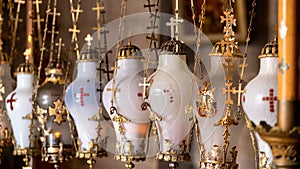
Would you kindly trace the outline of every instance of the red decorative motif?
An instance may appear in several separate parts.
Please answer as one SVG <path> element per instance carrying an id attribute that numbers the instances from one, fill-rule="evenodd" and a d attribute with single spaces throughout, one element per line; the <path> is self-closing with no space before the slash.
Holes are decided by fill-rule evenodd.
<path id="1" fill-rule="evenodd" d="M 75 96 L 77 100 L 75 101 L 80 102 L 80 105 L 83 106 L 84 106 L 84 101 L 83 97 L 85 96 L 89 96 L 89 93 L 84 93 L 84 91 L 83 93 L 84 89 L 82 86 L 80 89 L 80 93 L 76 93 Z"/>
<path id="2" fill-rule="evenodd" d="M 270 89 L 269 92 L 269 96 L 266 96 L 261 99 L 264 101 L 268 101 L 269 103 L 269 109 L 271 113 L 274 113 L 275 111 L 275 101 L 277 101 L 277 96 L 274 96 L 274 89 Z"/>
<path id="3" fill-rule="evenodd" d="M 13 93 L 11 96 L 11 98 L 7 100 L 7 103 L 10 103 L 10 108 L 13 112 L 14 107 L 13 106 L 13 102 L 16 102 L 17 99 L 14 99 L 14 97 L 16 93 Z"/>
<path id="4" fill-rule="evenodd" d="M 138 93 L 137 94 L 138 97 L 142 97 L 144 95 L 140 92 Z"/>

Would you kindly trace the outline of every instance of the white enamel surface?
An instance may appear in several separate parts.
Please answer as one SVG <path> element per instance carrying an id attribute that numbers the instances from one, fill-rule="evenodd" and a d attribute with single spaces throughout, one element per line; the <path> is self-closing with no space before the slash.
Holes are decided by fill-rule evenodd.
<path id="1" fill-rule="evenodd" d="M 274 126 L 277 121 L 277 92 L 278 88 L 277 75 L 278 64 L 277 62 L 278 58 L 274 57 L 269 57 L 265 58 L 260 58 L 260 69 L 258 75 L 254 78 L 246 85 L 245 90 L 246 88 L 246 93 L 243 94 L 242 103 L 243 108 L 246 113 L 251 121 L 258 125 L 259 125 L 261 121 L 265 121 L 268 125 Z M 256 136 L 258 141 L 259 151 L 263 151 L 269 159 L 269 164 L 273 158 L 271 150 L 269 146 L 266 142 L 262 140 L 258 134 Z M 267 96 L 269 100 L 265 100 Z"/>
<path id="2" fill-rule="evenodd" d="M 249 117 L 251 121 L 252 121 L 257 125 L 262 121 L 266 121 L 269 125 L 274 126 L 277 120 L 277 98 L 274 101 L 274 108 L 271 106 L 273 102 L 268 101 L 264 101 L 264 97 L 272 98 L 277 97 L 277 89 L 278 89 L 277 84 L 277 57 L 270 57 L 268 58 L 264 58 L 260 59 L 260 66 L 261 64 L 260 70 L 257 76 L 248 83 L 245 88 L 247 92 L 243 96 L 243 100 L 242 104 L 245 111 Z M 271 94 L 273 90 L 273 95 Z"/>
<path id="3" fill-rule="evenodd" d="M 194 95 L 190 96 L 191 90 L 193 75 L 187 66 L 185 60 L 185 56 L 172 55 L 168 54 L 164 54 L 159 56 L 159 63 L 157 71 L 150 77 L 153 81 L 149 93 L 149 102 L 153 111 L 157 113 L 163 120 L 157 122 L 158 126 L 159 139 L 160 145 L 160 152 L 166 152 L 170 148 L 169 145 L 165 144 L 165 140 L 169 140 L 172 145 L 172 149 L 177 149 L 179 144 L 184 140 L 185 140 L 187 144 L 190 140 L 188 138 L 193 122 L 192 117 L 191 119 L 192 114 L 185 114 L 185 108 L 189 103 L 195 104 L 194 98 L 196 93 L 191 93 Z M 190 101 L 190 97 L 192 98 L 191 103 Z M 196 88 L 194 91 L 197 92 Z"/>
<path id="4" fill-rule="evenodd" d="M 28 115 L 33 112 L 32 111 L 32 100 L 31 102 L 33 91 L 33 75 L 31 74 L 18 74 L 17 77 L 17 88 L 6 97 L 6 101 L 5 102 L 9 117 L 10 117 L 13 129 L 15 141 L 16 141 L 16 147 L 21 148 L 28 148 L 29 146 L 29 141 L 30 129 L 29 129 L 31 122 L 29 119 L 22 119 L 27 115 Z"/>
<path id="5" fill-rule="evenodd" d="M 99 113 L 100 100 L 99 99 L 99 92 L 96 91 L 99 85 L 99 79 L 97 75 L 97 70 L 98 62 L 79 62 L 77 66 L 77 76 L 73 82 L 67 87 L 65 98 L 65 103 L 68 109 L 74 120 L 80 141 L 82 142 L 82 148 L 89 151 L 89 143 L 93 138 L 95 141 L 98 135 L 96 129 L 98 125 L 98 121 L 93 121 L 88 119 Z"/>
<path id="6" fill-rule="evenodd" d="M 148 110 L 144 111 L 141 109 L 141 105 L 143 102 L 142 93 L 142 89 L 139 85 L 139 83 L 143 83 L 143 79 L 142 75 L 143 71 L 142 63 L 140 59 L 122 59 L 118 61 L 118 66 L 115 85 L 119 92 L 116 92 L 114 105 L 117 109 L 117 112 L 124 117 L 130 120 L 130 122 L 124 122 L 123 124 L 125 132 L 124 136 L 120 133 L 119 128 L 119 122 L 113 122 L 113 127 L 114 125 L 117 140 L 116 153 L 127 154 L 125 153 L 131 153 L 142 152 L 146 153 L 145 147 L 141 145 L 147 144 L 144 140 L 148 139 L 147 136 L 150 124 Z M 111 104 L 112 92 L 107 90 L 112 88 L 112 81 L 109 81 L 105 87 L 103 93 L 103 103 L 105 108 L 112 119 L 118 115 L 110 113 Z M 130 152 L 128 152 L 128 146 L 126 146 L 126 141 L 130 141 L 133 146 L 131 146 Z"/>

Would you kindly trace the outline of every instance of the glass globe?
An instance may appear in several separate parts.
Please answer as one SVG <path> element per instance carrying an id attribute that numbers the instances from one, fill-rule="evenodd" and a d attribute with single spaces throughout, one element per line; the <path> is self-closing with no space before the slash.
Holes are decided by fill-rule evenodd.
<path id="1" fill-rule="evenodd" d="M 100 111 L 100 98 L 98 90 L 99 88 L 98 61 L 97 59 L 99 57 L 97 52 L 89 48 L 87 51 L 81 53 L 80 57 L 77 61 L 77 76 L 73 81 L 67 88 L 65 98 L 65 102 L 68 109 L 74 120 L 78 134 L 78 144 L 77 157 L 82 158 L 90 158 L 89 155 L 93 153 L 93 156 L 100 157 L 108 155 L 105 150 L 106 146 L 105 125 L 107 125 Z"/>
<path id="2" fill-rule="evenodd" d="M 75 131 L 71 116 L 70 116 L 68 111 L 64 104 L 63 96 L 64 96 L 65 83 L 64 66 L 62 60 L 59 59 L 50 61 L 46 70 L 46 77 L 44 83 L 39 87 L 37 91 L 36 104 L 36 110 L 40 128 L 41 134 L 41 140 L 43 145 L 42 154 L 42 160 L 47 161 L 51 163 L 57 163 L 61 162 L 66 159 L 71 158 L 73 151 L 73 146 L 74 140 L 73 136 Z"/>
<path id="3" fill-rule="evenodd" d="M 141 161 L 145 160 L 148 149 L 148 144 L 150 125 L 149 114 L 148 110 L 142 110 L 141 106 L 143 102 L 142 94 L 143 90 L 139 87 L 139 83 L 142 83 L 143 75 L 142 77 L 143 67 L 141 60 L 143 58 L 140 49 L 129 42 L 129 44 L 121 48 L 118 54 L 117 70 L 114 82 L 114 79 L 108 82 L 103 91 L 103 103 L 105 108 L 109 114 L 115 129 L 116 137 L 115 159 L 129 163 L 127 167 L 132 168 L 132 161 Z"/>
<path id="4" fill-rule="evenodd" d="M 191 103 L 194 110 L 196 110 L 197 85 L 192 85 L 194 77 L 193 73 L 189 69 L 186 63 L 186 55 L 184 47 L 184 44 L 174 39 L 169 40 L 160 46 L 162 50 L 159 55 L 159 61 L 157 70 L 150 76 L 151 86 L 150 86 L 148 99 L 152 109 L 161 120 L 156 121 L 159 146 L 159 152 L 157 155 L 157 159 L 167 161 L 171 164 L 190 160 L 190 156 L 189 154 L 191 146 L 191 138 L 193 130 L 192 129 L 194 124 L 193 117 L 193 113 L 186 113 L 185 108 Z M 191 94 L 191 86 L 195 86 L 195 88 Z"/>

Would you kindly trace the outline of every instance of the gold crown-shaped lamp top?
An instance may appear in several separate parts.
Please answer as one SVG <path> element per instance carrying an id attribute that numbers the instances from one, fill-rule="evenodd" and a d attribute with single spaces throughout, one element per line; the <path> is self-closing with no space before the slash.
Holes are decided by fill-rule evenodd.
<path id="1" fill-rule="evenodd" d="M 119 50 L 118 55 L 118 59 L 142 59 L 143 57 L 142 53 L 139 47 L 138 47 L 134 45 L 133 46 L 130 40 L 127 45 L 124 46 Z"/>
<path id="2" fill-rule="evenodd" d="M 91 48 L 93 37 L 89 34 L 85 37 L 85 41 L 87 42 L 87 50 L 81 53 L 79 59 L 78 57 L 77 62 L 90 61 L 97 61 L 98 59 L 98 52 L 96 50 L 92 50 Z"/>
<path id="3" fill-rule="evenodd" d="M 261 53 L 258 57 L 258 58 L 273 57 L 278 57 L 278 42 L 276 37 L 273 41 L 268 43 L 262 48 Z"/>
<path id="4" fill-rule="evenodd" d="M 48 64 L 46 70 L 45 68 L 45 72 L 46 76 L 51 74 L 62 75 L 63 75 L 63 72 L 65 68 L 62 59 L 53 59 L 55 60 L 51 60 Z"/>
<path id="5" fill-rule="evenodd" d="M 220 23 L 225 23 L 225 25 L 223 29 L 224 35 L 224 39 L 223 39 L 215 44 L 213 48 L 211 53 L 209 54 L 210 56 L 229 57 L 243 57 L 243 54 L 240 52 L 237 41 L 236 43 L 235 40 L 235 34 L 233 28 L 233 26 L 236 26 L 236 20 L 234 17 L 233 10 L 226 10 L 222 13 L 224 13 L 224 16 L 221 16 L 221 20 Z"/>
<path id="6" fill-rule="evenodd" d="M 180 41 L 175 39 L 176 38 L 172 38 L 172 39 L 165 42 L 161 45 L 160 49 L 161 49 L 160 53 L 162 54 L 167 53 L 178 55 L 179 54 L 186 54 L 186 48 L 183 42 Z"/>
<path id="7" fill-rule="evenodd" d="M 16 70 L 16 74 L 30 74 L 34 73 L 34 66 L 30 63 L 29 62 L 29 57 L 31 53 L 31 49 L 26 49 L 24 53 L 25 57 L 25 63 L 20 64 Z"/>

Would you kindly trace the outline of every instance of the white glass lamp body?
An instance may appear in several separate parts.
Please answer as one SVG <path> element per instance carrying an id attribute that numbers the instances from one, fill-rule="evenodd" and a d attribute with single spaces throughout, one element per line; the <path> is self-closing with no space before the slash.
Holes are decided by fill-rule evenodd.
<path id="1" fill-rule="evenodd" d="M 20 149 L 29 148 L 29 144 L 30 142 L 29 138 L 30 134 L 30 130 L 31 120 L 25 117 L 32 113 L 32 106 L 33 84 L 33 74 L 21 73 L 17 75 L 17 85 L 16 89 L 7 96 L 5 102 L 9 117 L 10 117 L 13 129 L 15 141 L 15 148 Z"/>
<path id="2" fill-rule="evenodd" d="M 142 110 L 141 106 L 143 102 L 142 89 L 138 84 L 143 82 L 142 77 L 143 68 L 142 64 L 141 59 L 135 58 L 126 58 L 124 59 L 119 59 L 117 64 L 118 66 L 117 73 L 115 79 L 115 87 L 117 90 L 113 105 L 117 108 L 117 113 L 111 113 L 110 109 L 112 105 L 111 103 L 112 93 L 110 90 L 112 90 L 112 80 L 108 82 L 104 89 L 103 94 L 103 104 L 109 115 L 112 120 L 113 125 L 115 129 L 116 137 L 116 144 L 115 157 L 133 156 L 135 158 L 145 158 L 147 151 L 147 142 L 150 125 L 149 114 L 147 110 Z M 122 116 L 127 119 L 126 122 L 118 122 L 114 120 Z"/>
<path id="3" fill-rule="evenodd" d="M 242 101 L 242 105 L 244 110 L 250 119 L 255 125 L 259 125 L 263 121 L 267 123 L 268 125 L 273 126 L 277 123 L 277 91 L 278 87 L 277 78 L 278 62 L 277 64 L 278 57 L 266 57 L 260 59 L 260 69 L 258 75 L 247 84 L 245 88 L 246 92 L 243 94 Z M 268 161 L 268 165 L 272 161 L 273 157 L 272 152 L 269 146 L 266 142 L 262 140 L 260 136 L 256 132 L 256 135 L 260 152 L 264 152 L 266 156 L 269 160 Z"/>
<path id="4" fill-rule="evenodd" d="M 190 133 L 192 132 L 193 121 L 192 114 L 186 114 L 185 109 L 190 103 L 194 103 L 194 110 L 198 110 L 195 107 L 196 100 L 195 100 L 197 92 L 196 83 L 195 85 L 194 93 L 191 93 L 192 80 L 194 76 L 187 66 L 186 61 L 186 55 L 178 55 L 167 53 L 159 55 L 159 62 L 157 70 L 150 76 L 152 83 L 149 92 L 148 98 L 152 109 L 161 119 L 161 121 L 157 121 L 157 126 L 159 141 L 159 154 L 171 154 L 180 156 L 181 155 L 186 155 L 189 153 L 191 137 Z"/>
<path id="5" fill-rule="evenodd" d="M 67 87 L 65 99 L 65 103 L 68 109 L 74 120 L 78 134 L 78 137 L 81 143 L 81 147 L 80 148 L 84 151 L 89 151 L 89 144 L 92 140 L 96 141 L 96 140 L 100 131 L 96 131 L 99 124 L 98 120 L 92 120 L 92 118 L 98 116 L 99 114 L 100 101 L 99 100 L 99 92 L 96 91 L 99 87 L 99 79 L 97 75 L 97 71 L 98 63 L 95 61 L 84 61 L 82 62 L 78 62 L 77 67 L 77 76 L 73 82 Z"/>

